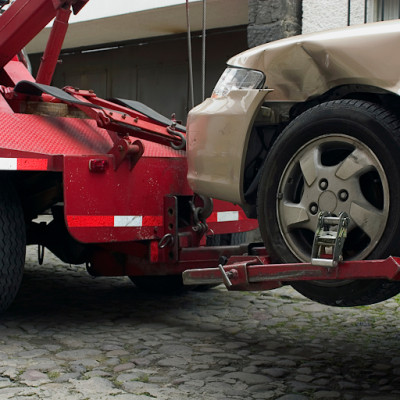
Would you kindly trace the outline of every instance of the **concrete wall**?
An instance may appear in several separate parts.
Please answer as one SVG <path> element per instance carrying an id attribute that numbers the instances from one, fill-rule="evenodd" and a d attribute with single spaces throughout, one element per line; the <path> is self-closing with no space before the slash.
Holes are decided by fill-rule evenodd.
<path id="1" fill-rule="evenodd" d="M 348 21 L 348 0 L 303 0 L 303 33 L 307 33 L 341 27 L 343 27 L 349 24 L 352 25 L 362 24 L 365 22 L 374 22 L 384 20 L 398 19 L 400 16 L 400 5 L 399 0 L 371 0 L 367 0 L 365 9 L 365 0 L 351 0 L 350 5 L 350 21 Z"/>
<path id="2" fill-rule="evenodd" d="M 303 16 L 302 33 L 309 33 L 347 26 L 348 22 L 348 0 L 303 0 Z M 352 0 L 351 2 L 350 25 L 362 24 L 364 21 L 364 0 Z"/>
<path id="3" fill-rule="evenodd" d="M 253 47 L 265 43 L 275 40 L 295 35 L 301 33 L 301 20 L 302 0 L 249 0 L 249 15 L 248 38 L 248 43 L 249 47 Z"/>

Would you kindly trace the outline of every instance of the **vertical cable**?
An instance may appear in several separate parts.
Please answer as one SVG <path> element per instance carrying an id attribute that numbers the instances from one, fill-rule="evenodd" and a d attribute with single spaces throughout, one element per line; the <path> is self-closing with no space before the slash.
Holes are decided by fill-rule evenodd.
<path id="1" fill-rule="evenodd" d="M 194 93 L 193 72 L 192 56 L 191 35 L 190 25 L 189 4 L 189 0 L 186 0 L 186 8 L 187 30 L 188 50 L 189 72 L 189 90 L 190 104 L 190 108 L 194 108 Z"/>
<path id="2" fill-rule="evenodd" d="M 368 0 L 365 0 L 364 5 L 364 23 L 367 23 L 368 17 Z"/>
<path id="3" fill-rule="evenodd" d="M 203 0 L 203 16 L 202 37 L 202 99 L 204 102 L 205 98 L 206 74 L 206 0 Z"/>
<path id="4" fill-rule="evenodd" d="M 348 11 L 347 26 L 350 26 L 351 20 L 351 0 L 348 0 Z"/>

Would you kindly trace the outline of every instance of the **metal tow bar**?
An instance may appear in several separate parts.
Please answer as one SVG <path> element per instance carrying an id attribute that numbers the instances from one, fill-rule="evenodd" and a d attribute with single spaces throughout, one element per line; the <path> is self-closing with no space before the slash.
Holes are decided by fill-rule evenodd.
<path id="1" fill-rule="evenodd" d="M 221 258 L 217 268 L 189 269 L 183 272 L 183 282 L 188 285 L 199 284 L 215 284 L 224 283 L 228 290 L 239 290 L 254 291 L 274 289 L 293 281 L 304 281 L 323 280 L 327 281 L 353 279 L 386 279 L 394 281 L 400 281 L 400 257 L 389 257 L 383 260 L 357 260 L 343 261 L 342 252 L 350 220 L 347 214 L 343 212 L 337 217 L 325 212 L 319 214 L 318 223 L 313 244 L 311 262 L 307 263 L 272 264 L 264 248 L 256 248 L 255 253 L 249 245 L 248 255 L 238 256 L 230 256 L 227 262 Z"/>

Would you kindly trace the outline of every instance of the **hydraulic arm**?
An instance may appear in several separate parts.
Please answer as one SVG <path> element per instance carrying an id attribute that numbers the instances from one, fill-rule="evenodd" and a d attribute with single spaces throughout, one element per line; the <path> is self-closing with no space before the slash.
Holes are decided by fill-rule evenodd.
<path id="1" fill-rule="evenodd" d="M 4 67 L 16 54 L 20 51 L 56 16 L 59 10 L 69 10 L 71 6 L 75 15 L 90 0 L 16 0 L 0 17 L 0 68 Z"/>

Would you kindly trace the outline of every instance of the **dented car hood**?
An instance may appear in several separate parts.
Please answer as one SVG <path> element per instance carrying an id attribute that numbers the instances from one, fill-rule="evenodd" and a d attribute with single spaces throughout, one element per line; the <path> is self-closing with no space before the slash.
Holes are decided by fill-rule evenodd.
<path id="1" fill-rule="evenodd" d="M 400 57 L 398 46 L 400 39 L 400 20 L 393 20 L 298 36 L 293 37 L 262 45 L 239 54 L 228 61 L 229 65 L 261 70 L 266 74 L 266 86 L 274 91 L 268 95 L 268 101 L 304 101 L 324 93 L 332 88 L 351 84 L 371 86 L 400 95 L 400 75 L 399 71 Z"/>

